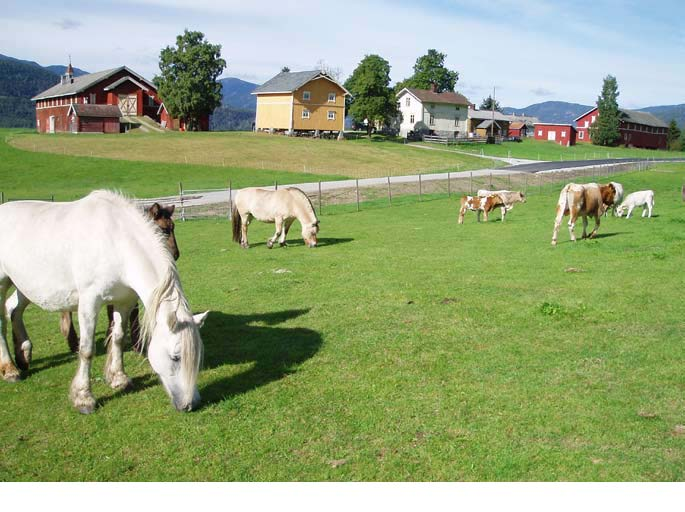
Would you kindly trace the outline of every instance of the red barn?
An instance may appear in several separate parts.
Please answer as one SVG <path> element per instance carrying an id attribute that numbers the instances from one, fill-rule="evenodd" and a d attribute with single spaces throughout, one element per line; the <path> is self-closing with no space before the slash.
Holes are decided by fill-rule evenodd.
<path id="1" fill-rule="evenodd" d="M 145 78 L 124 66 L 117 68 L 75 77 L 70 63 L 66 72 L 61 78 L 60 83 L 33 97 L 36 107 L 36 126 L 38 131 L 43 133 L 70 132 L 76 133 L 85 132 L 118 133 L 121 129 L 121 123 L 135 123 L 135 117 L 146 116 L 159 123 L 162 116 L 163 104 L 154 85 Z M 167 127 L 178 129 L 182 122 L 167 116 Z M 208 126 L 208 119 L 200 126 Z"/>
<path id="2" fill-rule="evenodd" d="M 515 121 L 509 124 L 508 137 L 518 137 L 523 138 L 527 136 L 527 127 L 525 123 L 519 121 Z"/>
<path id="3" fill-rule="evenodd" d="M 668 125 L 650 113 L 623 109 L 619 109 L 620 126 L 619 124 L 620 143 L 626 146 L 630 146 L 651 149 L 667 149 L 667 139 Z M 578 133 L 578 141 L 591 142 L 589 129 L 599 116 L 598 108 L 596 107 L 575 119 Z"/>
<path id="4" fill-rule="evenodd" d="M 534 136 L 536 140 L 543 140 L 552 141 L 561 145 L 566 146 L 576 145 L 576 128 L 569 124 L 535 123 L 534 128 L 535 133 Z"/>

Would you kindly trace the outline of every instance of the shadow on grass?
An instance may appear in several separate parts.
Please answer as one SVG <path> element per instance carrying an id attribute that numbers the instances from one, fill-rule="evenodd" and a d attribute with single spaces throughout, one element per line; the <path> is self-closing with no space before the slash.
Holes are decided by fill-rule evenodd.
<path id="1" fill-rule="evenodd" d="M 335 245 L 344 243 L 348 243 L 354 241 L 354 238 L 318 238 L 318 243 L 317 247 L 322 247 Z M 305 246 L 304 240 L 300 239 L 287 241 L 287 247 L 300 247 Z M 255 242 L 257 243 L 250 242 L 250 248 L 262 247 L 266 247 L 266 242 Z M 277 242 L 273 247 L 273 249 L 277 249 L 281 248 Z"/>
<path id="2" fill-rule="evenodd" d="M 205 361 L 204 368 L 209 369 L 229 364 L 239 364 L 252 363 L 250 369 L 242 373 L 215 381 L 200 389 L 203 405 L 218 403 L 229 397 L 241 394 L 296 372 L 299 365 L 316 354 L 322 343 L 321 334 L 309 329 L 296 327 L 292 328 L 272 327 L 281 323 L 308 313 L 310 309 L 302 309 L 251 315 L 232 315 L 219 312 L 211 312 L 202 331 L 205 344 Z"/>

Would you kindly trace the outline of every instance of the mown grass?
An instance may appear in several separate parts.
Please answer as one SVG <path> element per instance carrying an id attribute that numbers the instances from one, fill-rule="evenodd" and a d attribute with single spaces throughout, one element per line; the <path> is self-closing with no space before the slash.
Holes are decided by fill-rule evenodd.
<path id="1" fill-rule="evenodd" d="M 343 179 L 340 175 L 321 175 L 284 171 L 265 170 L 243 167 L 219 167 L 212 165 L 190 165 L 140 161 L 134 162 L 98 157 L 79 157 L 21 150 L 8 143 L 27 131 L 0 129 L 0 189 L 6 199 L 29 198 L 45 199 L 54 196 L 54 200 L 71 200 L 82 197 L 95 189 L 105 188 L 119 190 L 136 197 L 154 197 L 178 194 L 180 182 L 185 189 L 214 188 L 228 188 L 229 180 L 234 188 L 272 185 L 276 182 L 286 184 L 325 180 Z"/>
<path id="2" fill-rule="evenodd" d="M 379 138 L 342 141 L 287 137 L 248 132 L 159 133 L 115 135 L 38 134 L 26 132 L 11 137 L 13 147 L 31 151 L 147 162 L 160 162 L 178 164 L 196 164 L 208 168 L 232 168 L 265 170 L 352 177 L 357 178 L 405 175 L 414 173 L 480 169 L 499 164 L 472 156 L 407 147 L 401 143 Z M 317 181 L 314 175 L 305 181 Z"/>
<path id="3" fill-rule="evenodd" d="M 321 247 L 306 250 L 293 227 L 290 248 L 269 250 L 263 245 L 273 226 L 255 223 L 250 226 L 251 250 L 241 250 L 231 242 L 229 224 L 221 219 L 177 223 L 177 236 L 182 252 L 179 267 L 186 292 L 195 311 L 212 310 L 203 330 L 207 358 L 199 380 L 204 407 L 190 415 L 175 412 L 144 359 L 127 351 L 126 365 L 136 384 L 129 394 L 112 393 L 100 379 L 105 357 L 101 347 L 94 365 L 94 391 L 101 405 L 93 415 L 83 417 L 73 410 L 66 395 L 77 365 L 58 332 L 57 315 L 29 308 L 26 321 L 34 341 L 34 370 L 19 384 L 0 383 L 0 480 L 420 480 L 475 481 L 568 480 L 676 481 L 685 480 L 685 438 L 677 426 L 685 424 L 683 263 L 685 212 L 680 195 L 685 166 L 672 165 L 614 178 L 629 192 L 650 187 L 657 192 L 653 219 L 604 219 L 597 239 L 570 243 L 563 227 L 558 248 L 550 247 L 556 191 L 543 191 L 509 213 L 506 223 L 477 224 L 472 214 L 458 227 L 455 198 L 345 213 L 330 207 L 321 220 Z M 104 324 L 100 321 L 97 346 L 102 347 Z"/>
<path id="4" fill-rule="evenodd" d="M 536 140 L 531 138 L 524 138 L 521 143 L 513 142 L 504 142 L 500 144 L 464 144 L 448 147 L 451 151 L 456 151 L 496 157 L 514 158 L 549 161 L 589 160 L 611 158 L 643 158 L 647 159 L 654 158 L 685 158 L 685 152 L 661 151 L 636 148 L 614 147 L 601 147 L 586 143 L 580 143 L 574 146 L 566 147 L 553 142 Z"/>

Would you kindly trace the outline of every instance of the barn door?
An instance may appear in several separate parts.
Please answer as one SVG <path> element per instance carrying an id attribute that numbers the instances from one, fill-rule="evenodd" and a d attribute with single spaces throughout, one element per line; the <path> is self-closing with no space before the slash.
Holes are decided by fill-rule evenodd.
<path id="1" fill-rule="evenodd" d="M 548 134 L 548 140 L 551 141 L 555 141 L 556 139 L 556 132 L 554 131 L 549 131 Z"/>
<path id="2" fill-rule="evenodd" d="M 137 95 L 118 95 L 118 105 L 123 116 L 137 116 Z"/>

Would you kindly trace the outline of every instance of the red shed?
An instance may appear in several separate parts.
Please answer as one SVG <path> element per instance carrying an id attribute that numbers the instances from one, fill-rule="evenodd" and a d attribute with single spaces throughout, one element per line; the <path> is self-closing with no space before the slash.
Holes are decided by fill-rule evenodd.
<path id="1" fill-rule="evenodd" d="M 508 137 L 518 137 L 523 138 L 527 136 L 527 125 L 523 122 L 516 121 L 509 124 Z"/>
<path id="2" fill-rule="evenodd" d="M 74 133 L 84 132 L 85 133 L 120 133 L 120 119 L 122 115 L 119 107 L 115 105 L 72 104 L 69 108 L 68 114 L 70 127 L 70 131 Z"/>
<path id="3" fill-rule="evenodd" d="M 624 109 L 619 109 L 620 125 L 619 123 L 620 143 L 626 146 L 654 149 L 667 149 L 667 139 L 668 125 L 651 113 Z M 600 114 L 596 107 L 575 119 L 578 133 L 578 141 L 591 142 L 589 131 L 590 126 L 596 121 Z"/>
<path id="4" fill-rule="evenodd" d="M 572 125 L 567 124 L 537 123 L 534 125 L 535 135 L 535 139 L 542 140 L 552 141 L 561 145 L 566 146 L 576 145 L 576 130 Z"/>

